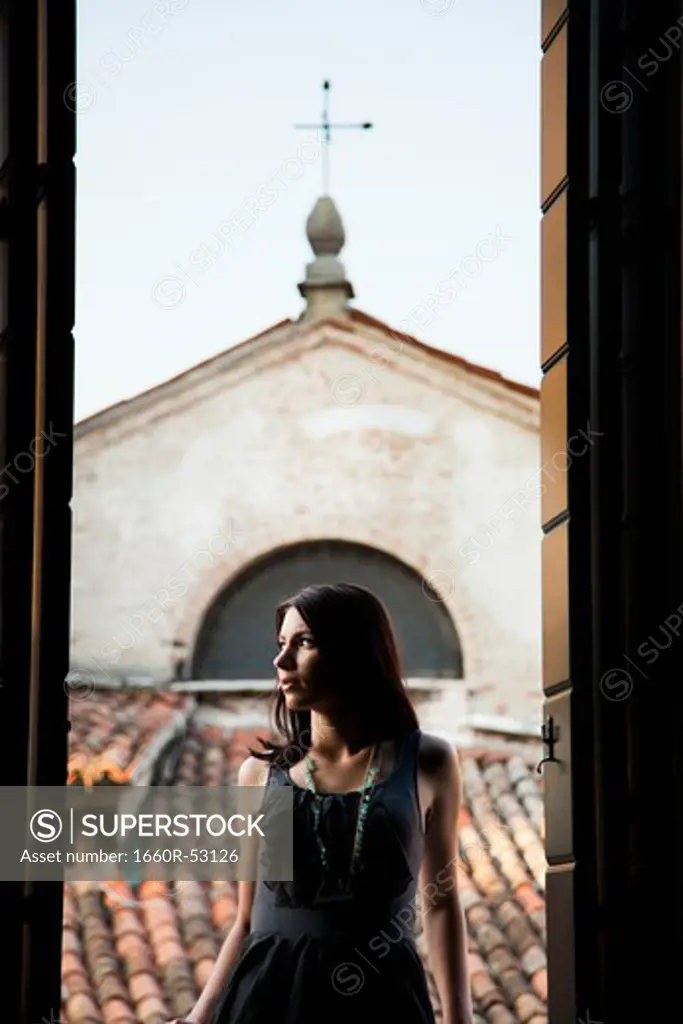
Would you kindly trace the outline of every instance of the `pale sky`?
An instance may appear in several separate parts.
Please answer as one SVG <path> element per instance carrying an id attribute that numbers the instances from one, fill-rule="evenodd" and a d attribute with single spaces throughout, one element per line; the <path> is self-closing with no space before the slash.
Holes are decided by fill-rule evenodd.
<path id="1" fill-rule="evenodd" d="M 319 145 L 301 145 L 314 134 L 294 131 L 294 123 L 320 120 L 323 78 L 331 79 L 331 121 L 374 122 L 372 132 L 338 132 L 331 147 L 331 191 L 344 221 L 348 243 L 341 254 L 360 309 L 434 345 L 533 385 L 539 382 L 539 118 L 540 0 L 184 0 L 80 0 L 78 81 L 65 99 L 78 109 L 77 187 L 76 415 L 78 419 L 140 392 L 282 320 L 299 316 L 303 303 L 296 287 L 311 256 L 304 232 L 305 220 L 323 187 Z M 456 297 L 429 311 L 423 301 L 458 270 Z M 252 215 L 244 211 L 261 186 L 271 204 Z M 476 247 L 488 260 L 477 270 Z M 215 255 L 198 261 L 202 245 Z"/>

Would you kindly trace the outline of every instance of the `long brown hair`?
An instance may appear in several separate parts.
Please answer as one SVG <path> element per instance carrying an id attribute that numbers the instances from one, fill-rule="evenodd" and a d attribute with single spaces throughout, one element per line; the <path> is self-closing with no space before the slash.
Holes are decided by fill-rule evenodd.
<path id="1" fill-rule="evenodd" d="M 332 665 L 334 678 L 343 680 L 345 701 L 362 709 L 363 721 L 372 742 L 400 738 L 418 727 L 418 720 L 405 686 L 395 633 L 388 613 L 383 603 L 369 589 L 350 583 L 341 582 L 306 587 L 280 604 L 275 613 L 276 636 L 279 634 L 286 612 L 291 608 L 296 609 L 313 633 L 323 667 Z M 253 756 L 291 766 L 303 757 L 311 745 L 311 711 L 288 711 L 282 690 L 276 686 L 272 714 L 275 731 L 282 742 L 270 742 L 259 737 L 264 751 L 250 751 Z"/>

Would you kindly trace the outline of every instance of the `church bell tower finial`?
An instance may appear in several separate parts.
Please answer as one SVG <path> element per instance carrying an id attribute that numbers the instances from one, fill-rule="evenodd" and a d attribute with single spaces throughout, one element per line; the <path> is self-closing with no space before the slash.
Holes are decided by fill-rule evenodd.
<path id="1" fill-rule="evenodd" d="M 338 257 L 345 243 L 345 232 L 339 211 L 329 193 L 329 149 L 332 139 L 332 132 L 339 129 L 369 130 L 374 126 L 370 123 L 331 123 L 329 117 L 329 103 L 330 81 L 326 79 L 323 83 L 323 110 L 322 121 L 317 124 L 296 124 L 295 129 L 315 130 L 319 133 L 318 140 L 322 148 L 323 176 L 323 193 L 316 203 L 306 223 L 306 233 L 315 258 L 307 264 L 305 280 L 299 284 L 299 291 L 306 300 L 306 307 L 302 315 L 303 320 L 319 319 L 328 316 L 344 316 L 348 311 L 348 300 L 354 297 L 353 287 L 346 279 L 344 267 Z"/>
<path id="2" fill-rule="evenodd" d="M 345 243 L 345 234 L 342 221 L 334 201 L 328 196 L 322 196 L 317 201 L 306 223 L 306 233 L 314 255 L 313 261 L 307 264 L 305 280 L 299 284 L 299 291 L 306 300 L 306 307 L 301 318 L 305 320 L 318 319 L 330 316 L 344 316 L 348 310 L 348 300 L 354 297 L 352 285 L 346 280 L 345 269 L 338 256 Z"/>

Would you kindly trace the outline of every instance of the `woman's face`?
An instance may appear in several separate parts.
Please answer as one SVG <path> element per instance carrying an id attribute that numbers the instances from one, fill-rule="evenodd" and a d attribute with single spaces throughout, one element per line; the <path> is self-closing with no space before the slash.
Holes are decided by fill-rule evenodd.
<path id="1" fill-rule="evenodd" d="M 274 661 L 279 685 L 283 692 L 287 708 L 291 710 L 307 710 L 315 708 L 322 710 L 322 704 L 331 695 L 324 685 L 320 654 L 317 648 L 315 637 L 298 611 L 291 606 L 285 614 L 278 639 L 279 652 Z"/>

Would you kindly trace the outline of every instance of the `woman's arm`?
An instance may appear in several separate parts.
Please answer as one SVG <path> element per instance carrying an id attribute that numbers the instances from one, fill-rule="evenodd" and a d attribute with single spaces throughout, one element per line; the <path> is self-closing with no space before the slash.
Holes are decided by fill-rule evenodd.
<path id="1" fill-rule="evenodd" d="M 443 1024 L 472 1024 L 473 1019 L 467 958 L 467 930 L 457 885 L 457 825 L 462 796 L 462 783 L 457 755 L 450 745 L 436 737 L 423 735 L 424 746 L 420 758 L 433 798 L 431 802 L 426 833 L 425 851 L 421 870 L 420 885 L 423 925 L 428 947 L 430 963 L 442 1008 Z"/>
<path id="2" fill-rule="evenodd" d="M 250 931 L 252 910 L 255 888 L 255 881 L 239 881 L 238 886 L 238 901 L 236 918 L 224 941 L 211 974 L 200 996 L 191 1012 L 184 1020 L 191 1024 L 209 1024 L 215 1011 L 218 1000 L 239 957 L 245 940 Z M 248 757 L 240 767 L 236 784 L 240 786 L 253 785 L 264 785 L 267 772 L 267 764 L 254 757 Z"/>
<path id="3" fill-rule="evenodd" d="M 184 1020 L 191 1024 L 209 1024 L 219 998 L 228 979 L 230 973 L 240 955 L 244 941 L 250 930 L 250 918 L 254 889 L 254 881 L 238 882 L 238 908 L 236 918 L 224 941 L 211 974 L 198 1000 L 190 1013 Z"/>

